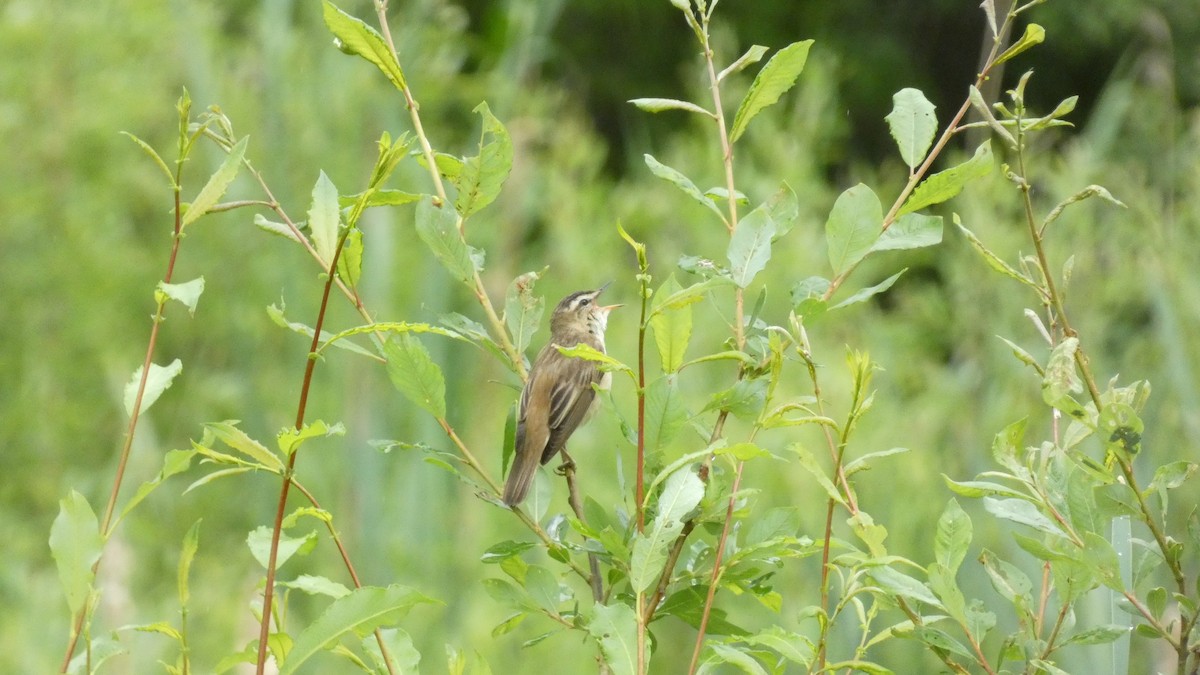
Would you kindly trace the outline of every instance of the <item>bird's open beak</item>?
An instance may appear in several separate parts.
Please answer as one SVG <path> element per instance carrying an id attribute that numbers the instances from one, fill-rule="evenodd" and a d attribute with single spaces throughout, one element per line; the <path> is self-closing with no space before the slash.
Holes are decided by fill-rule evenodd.
<path id="1" fill-rule="evenodd" d="M 615 305 L 602 306 L 599 308 L 607 313 L 617 308 L 624 306 L 623 304 L 613 304 Z"/>

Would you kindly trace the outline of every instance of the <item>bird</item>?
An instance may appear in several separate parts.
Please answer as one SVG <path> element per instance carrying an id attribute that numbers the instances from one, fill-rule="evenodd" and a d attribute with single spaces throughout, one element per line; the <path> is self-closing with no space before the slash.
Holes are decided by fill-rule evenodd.
<path id="1" fill-rule="evenodd" d="M 556 347 L 569 348 L 583 344 L 605 353 L 605 334 L 609 313 L 621 305 L 598 305 L 597 299 L 609 284 L 597 289 L 577 291 L 564 297 L 553 311 L 550 323 L 550 340 L 539 353 L 530 370 L 519 401 L 513 461 L 504 489 L 503 502 L 510 507 L 516 507 L 526 498 L 539 464 L 546 464 L 564 448 L 569 438 L 594 410 L 596 399 L 596 388 L 608 389 L 612 374 L 602 371 L 597 362 L 563 355 Z"/>

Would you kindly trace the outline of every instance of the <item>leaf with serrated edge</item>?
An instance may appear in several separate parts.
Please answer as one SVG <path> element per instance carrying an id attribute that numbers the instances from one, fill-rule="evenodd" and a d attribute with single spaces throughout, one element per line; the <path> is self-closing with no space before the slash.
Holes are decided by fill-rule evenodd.
<path id="1" fill-rule="evenodd" d="M 630 564 L 630 582 L 636 592 L 645 591 L 656 579 L 666 560 L 668 549 L 683 527 L 682 519 L 695 509 L 704 495 L 704 484 L 689 466 L 684 466 L 674 472 L 665 482 L 653 523 L 644 533 L 636 537 Z"/>
<path id="2" fill-rule="evenodd" d="M 327 26 L 337 39 L 342 50 L 360 56 L 378 67 L 391 82 L 399 89 L 405 89 L 406 85 L 402 71 L 391 51 L 377 31 L 363 21 L 351 16 L 335 6 L 332 2 L 325 0 L 323 14 Z"/>
<path id="3" fill-rule="evenodd" d="M 730 143 L 735 143 L 745 131 L 750 121 L 763 109 L 773 104 L 794 85 L 805 65 L 808 53 L 814 40 L 806 40 L 794 43 L 776 53 L 759 72 L 735 114 L 730 133 Z"/>
<path id="4" fill-rule="evenodd" d="M 734 281 L 740 288 L 746 288 L 760 271 L 765 267 L 771 256 L 771 243 L 775 233 L 775 223 L 766 207 L 759 207 L 742 219 L 730 240 L 727 250 L 727 258 L 731 265 L 730 270 Z"/>
<path id="5" fill-rule="evenodd" d="M 636 636 L 637 622 L 634 611 L 630 606 L 618 603 L 612 605 L 594 604 L 589 612 L 587 622 L 587 630 L 599 645 L 607 664 L 615 675 L 633 675 L 636 671 L 638 653 Z M 650 645 L 646 644 L 645 656 L 648 661 L 650 657 Z"/>
<path id="6" fill-rule="evenodd" d="M 70 494 L 60 501 L 60 510 L 51 527 L 49 544 L 72 615 L 77 614 L 84 606 L 94 581 L 93 565 L 99 560 L 104 541 L 100 533 L 98 519 L 85 498 L 73 489 Z"/>
<path id="7" fill-rule="evenodd" d="M 886 230 L 880 235 L 871 248 L 872 252 L 891 250 L 905 250 L 932 246 L 941 243 L 943 236 L 943 221 L 941 216 L 931 216 L 914 213 L 908 213 L 900 217 Z"/>
<path id="8" fill-rule="evenodd" d="M 337 244 L 339 218 L 338 195 L 337 188 L 322 170 L 312 191 L 312 201 L 308 216 L 308 223 L 314 246 L 323 264 L 328 268 Z"/>
<path id="9" fill-rule="evenodd" d="M 171 386 L 175 377 L 182 371 L 182 363 L 179 359 L 175 359 L 167 366 L 160 366 L 152 363 L 138 411 L 140 415 L 154 404 L 163 392 Z M 144 371 L 139 367 L 125 386 L 123 400 L 127 414 L 132 415 L 138 388 Z"/>
<path id="10" fill-rule="evenodd" d="M 457 212 L 466 218 L 492 203 L 499 194 L 502 186 L 511 171 L 513 156 L 513 147 L 509 134 L 503 125 L 492 113 L 485 102 L 479 104 L 475 109 L 482 117 L 482 129 L 479 144 L 479 154 L 464 160 L 461 174 L 455 182 L 459 192 L 455 205 Z"/>
<path id="11" fill-rule="evenodd" d="M 905 88 L 893 95 L 893 110 L 885 118 L 893 138 L 896 142 L 902 157 L 910 169 L 915 169 L 924 160 L 938 128 L 938 121 L 935 114 L 935 106 L 927 100 L 920 90 L 913 88 Z"/>
<path id="12" fill-rule="evenodd" d="M 707 207 L 719 217 L 725 218 L 712 199 L 703 194 L 693 181 L 677 170 L 660 162 L 651 155 L 645 153 L 644 160 L 648 167 L 654 175 L 671 183 L 698 202 Z"/>
<path id="13" fill-rule="evenodd" d="M 427 349 L 416 337 L 409 333 L 401 333 L 398 337 L 388 342 L 384 349 L 387 360 L 387 372 L 394 386 L 414 403 L 438 419 L 444 419 L 446 414 L 445 401 L 445 381 L 441 369 L 432 359 Z"/>
<path id="14" fill-rule="evenodd" d="M 902 215 L 917 211 L 931 205 L 942 203 L 959 194 L 968 181 L 990 174 L 993 167 L 993 158 L 990 141 L 986 141 L 976 149 L 972 158 L 952 168 L 933 174 L 920 183 L 905 202 L 898 215 Z"/>
<path id="15" fill-rule="evenodd" d="M 352 633 L 361 637 L 383 626 L 392 625 L 400 619 L 415 605 L 435 601 L 415 591 L 399 584 L 386 587 L 365 587 L 354 590 L 350 594 L 336 600 L 314 621 L 297 636 L 280 669 L 280 675 L 291 675 L 306 661 L 317 653 L 336 643 L 341 637 Z"/>
<path id="16" fill-rule="evenodd" d="M 217 204 L 237 174 L 242 162 L 248 142 L 248 137 L 244 137 L 231 148 L 217 171 L 212 175 L 181 217 L 181 227 L 185 227 L 207 213 L 211 208 Z"/>

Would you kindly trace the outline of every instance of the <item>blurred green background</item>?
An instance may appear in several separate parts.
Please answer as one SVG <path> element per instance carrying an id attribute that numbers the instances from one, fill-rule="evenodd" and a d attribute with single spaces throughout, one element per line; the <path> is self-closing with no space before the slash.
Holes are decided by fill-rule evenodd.
<path id="1" fill-rule="evenodd" d="M 73 488 L 102 511 L 125 427 L 121 389 L 144 355 L 153 296 L 169 253 L 171 194 L 157 169 L 120 131 L 130 131 L 173 158 L 176 98 L 187 86 L 198 111 L 217 104 L 250 139 L 248 154 L 294 219 L 303 219 L 319 169 L 347 194 L 365 184 L 380 134 L 409 129 L 401 99 L 370 65 L 334 50 L 316 2 L 231 0 L 227 2 L 7 0 L 0 7 L 0 465 L 0 604 L 0 672 L 49 672 L 60 660 L 70 622 L 46 541 L 60 499 Z M 471 109 L 485 99 L 513 136 L 516 163 L 502 196 L 470 224 L 473 244 L 487 250 L 485 281 L 497 302 L 516 273 L 550 266 L 540 289 L 551 305 L 569 291 L 615 280 L 611 296 L 633 303 L 634 261 L 614 230 L 617 220 L 649 247 L 656 282 L 666 278 L 681 253 L 722 259 L 726 235 L 707 213 L 644 169 L 643 152 L 685 171 L 702 187 L 722 183 L 713 129 L 681 114 L 646 115 L 624 101 L 646 95 L 707 101 L 692 36 L 671 4 L 644 0 L 393 1 L 391 27 L 429 134 L 438 150 L 470 154 L 479 124 Z M 1068 304 L 1099 376 L 1152 381 L 1141 470 L 1195 455 L 1200 435 L 1200 202 L 1200 5 L 1172 0 L 1124 0 L 1088 6 L 1052 1 L 1030 15 L 1047 29 L 1047 43 L 1008 65 L 1006 85 L 1031 66 L 1033 107 L 1047 111 L 1061 98 L 1080 94 L 1074 128 L 1039 138 L 1032 170 L 1042 211 L 1089 183 L 1105 184 L 1129 209 L 1088 202 L 1070 209 L 1054 228 L 1050 253 L 1056 265 L 1076 256 Z M 965 479 L 991 467 L 987 446 L 1001 426 L 1028 414 L 1037 439 L 1050 432 L 1037 381 L 994 336 L 1003 334 L 1043 359 L 1047 350 L 1021 312 L 1034 299 L 986 268 L 955 230 L 939 248 L 876 256 L 855 273 L 851 287 L 869 286 L 905 266 L 910 270 L 886 295 L 810 327 L 831 404 L 840 411 L 846 389 L 845 346 L 868 351 L 881 366 L 876 402 L 851 452 L 907 446 L 912 452 L 859 479 L 863 507 L 889 528 L 891 550 L 923 563 L 930 559 L 933 524 L 949 496 L 939 474 Z M 810 36 L 817 41 L 795 92 L 760 117 L 737 149 L 738 187 L 758 202 L 786 180 L 801 198 L 800 225 L 776 247 L 766 274 L 765 320 L 785 322 L 793 282 L 826 271 L 822 223 L 839 191 L 865 181 L 889 204 L 908 177 L 882 122 L 896 89 L 918 86 L 948 121 L 975 73 L 984 27 L 977 3 L 941 0 L 831 2 L 724 2 L 717 11 L 717 60 L 728 63 L 752 43 L 778 48 Z M 590 671 L 591 650 L 565 633 L 522 651 L 520 643 L 551 628 L 531 621 L 497 640 L 489 632 L 508 612 L 485 595 L 478 579 L 498 572 L 478 561 L 489 544 L 529 534 L 442 471 L 405 452 L 379 453 L 368 441 L 391 438 L 449 449 L 433 423 L 402 400 L 376 365 L 340 352 L 319 364 L 309 417 L 345 422 L 348 435 L 305 448 L 298 474 L 336 518 L 366 584 L 408 583 L 446 604 L 417 610 L 405 625 L 425 655 L 424 672 L 443 672 L 443 643 L 481 653 L 499 674 L 573 662 Z M 311 323 L 321 287 L 314 264 L 299 248 L 254 228 L 249 210 L 199 220 L 183 244 L 176 281 L 204 275 L 208 286 L 194 318 L 171 306 L 155 362 L 184 361 L 183 374 L 142 421 L 123 495 L 158 471 L 162 453 L 199 437 L 202 422 L 234 418 L 264 442 L 293 419 L 307 344 L 272 324 L 263 309 L 282 300 L 291 319 Z M 174 577 L 182 536 L 197 518 L 205 519 L 193 575 L 193 659 L 202 672 L 258 635 L 251 609 L 261 571 L 244 546 L 246 532 L 271 519 L 279 484 L 267 476 L 242 476 L 181 495 L 196 470 L 160 489 L 120 527 L 104 552 L 97 630 L 177 618 Z M 410 209 L 371 212 L 365 222 L 364 296 L 378 320 L 429 321 L 450 310 L 480 318 L 472 298 L 440 269 L 413 234 Z M 468 444 L 499 473 L 500 437 L 516 378 L 467 345 L 426 340 L 446 372 L 451 419 Z M 972 185 L 947 208 L 1010 260 L 1027 249 L 1016 193 L 998 172 Z M 618 453 L 627 480 L 633 456 L 607 411 L 576 437 L 586 490 L 607 506 L 620 503 Z M 750 467 L 746 482 L 763 490 L 759 505 L 798 504 L 809 535 L 819 536 L 825 503 L 802 470 L 765 464 Z M 815 562 L 788 566 L 776 577 L 786 605 L 778 619 L 746 599 L 726 598 L 734 618 L 794 626 L 798 607 L 817 602 Z M 174 655 L 166 639 L 123 631 L 132 655 L 110 662 L 110 672 L 151 672 Z M 692 630 L 666 621 L 656 629 L 663 673 L 691 651 Z M 324 533 L 318 551 L 283 568 L 282 579 L 306 572 L 344 577 Z M 636 323 L 630 310 L 610 322 L 610 352 L 629 363 L 635 360 Z M 1007 531 L 969 502 L 979 546 L 1013 554 Z M 901 672 L 918 672 L 929 659 L 913 645 L 898 642 L 876 656 Z M 205 145 L 186 169 L 184 194 L 193 196 L 222 157 Z M 691 354 L 714 350 L 727 333 L 712 317 L 698 318 Z M 697 397 L 731 381 L 727 367 L 689 374 Z M 397 172 L 399 189 L 428 190 L 427 174 L 410 160 Z M 292 596 L 294 626 L 305 625 L 324 602 Z M 1200 494 L 1192 484 L 1173 501 L 1178 529 Z M 1107 653 L 1100 648 L 1072 654 L 1072 673 L 1095 666 Z M 999 603 L 977 569 L 964 577 L 978 597 Z M 242 175 L 228 197 L 259 199 L 258 188 Z M 346 303 L 335 303 L 331 328 L 356 325 Z M 630 415 L 634 393 L 617 381 L 617 411 Z M 725 95 L 732 109 L 751 79 L 732 78 Z M 776 431 L 761 440 L 776 452 L 798 437 Z M 342 8 L 372 22 L 370 2 L 346 0 Z M 1152 663 L 1156 648 L 1135 642 L 1135 663 Z M 313 673 L 348 667 L 329 657 Z M 797 369 L 791 394 L 807 390 Z M 945 163 L 968 148 L 959 138 Z"/>

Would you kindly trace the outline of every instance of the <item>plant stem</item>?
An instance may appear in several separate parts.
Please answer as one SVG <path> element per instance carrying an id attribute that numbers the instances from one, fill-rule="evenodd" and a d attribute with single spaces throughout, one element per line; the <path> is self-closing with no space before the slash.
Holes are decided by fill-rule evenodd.
<path id="1" fill-rule="evenodd" d="M 696 640 L 688 671 L 688 675 L 693 675 L 696 671 L 703 646 L 707 626 L 715 596 L 716 590 L 722 573 L 721 562 L 731 526 L 736 497 L 743 473 L 744 461 L 739 461 L 737 465 L 725 516 L 722 531 L 717 543 L 711 578 Z"/>
<path id="2" fill-rule="evenodd" d="M 298 452 L 291 452 L 281 487 L 273 526 L 266 573 L 256 668 L 257 675 L 264 675 L 270 628 L 278 549 L 289 490 L 292 484 Z M 330 293 L 336 277 L 337 264 L 350 228 L 346 228 L 339 237 L 327 274 L 309 351 L 306 355 L 306 362 L 294 426 L 297 431 L 302 430 L 316 362 L 312 355 L 318 348 L 329 302 Z"/>

